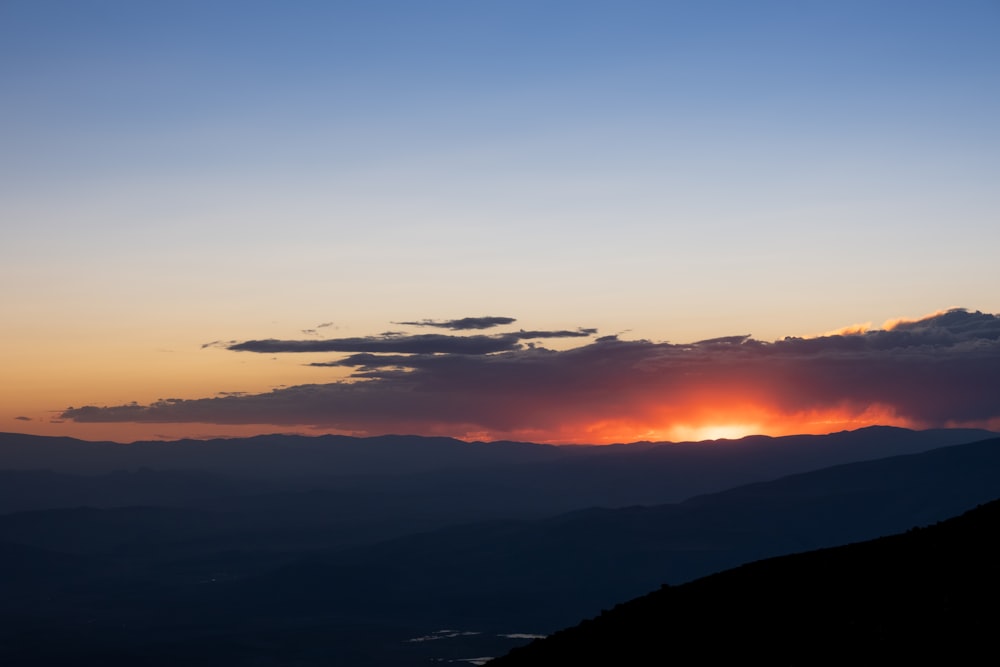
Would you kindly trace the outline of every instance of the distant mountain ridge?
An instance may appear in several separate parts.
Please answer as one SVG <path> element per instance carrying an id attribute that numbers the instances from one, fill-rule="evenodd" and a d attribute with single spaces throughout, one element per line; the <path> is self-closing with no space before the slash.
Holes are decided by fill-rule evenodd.
<path id="1" fill-rule="evenodd" d="M 556 446 L 513 442 L 491 443 L 470 443 L 452 438 L 390 435 L 367 438 L 331 435 L 307 436 L 274 434 L 240 438 L 224 438 L 205 440 L 139 441 L 127 444 L 105 441 L 94 442 L 62 437 L 56 438 L 0 432 L 0 469 L 43 469 L 76 474 L 97 474 L 143 467 L 164 470 L 196 470 L 230 475 L 275 477 L 284 476 L 402 474 L 452 467 L 459 467 L 539 460 L 557 456 L 560 450 Z"/>
<path id="2" fill-rule="evenodd" d="M 783 444 L 808 445 L 817 450 L 827 446 L 851 450 L 849 456 L 865 455 L 867 447 L 875 458 L 986 438 L 997 434 L 979 429 L 935 429 L 919 431 L 895 427 L 875 426 L 825 435 L 771 436 L 748 436 L 742 439 L 695 442 L 641 442 L 612 445 L 548 445 L 515 441 L 471 442 L 443 437 L 391 435 L 364 438 L 333 435 L 306 436 L 273 434 L 250 437 L 202 440 L 139 441 L 128 444 L 0 432 L 0 470 L 45 470 L 76 474 L 97 474 L 141 468 L 211 472 L 230 475 L 275 477 L 282 476 L 410 474 L 444 469 L 546 462 L 598 456 L 647 455 L 653 460 L 695 447 L 739 448 L 776 454 Z"/>
<path id="3" fill-rule="evenodd" d="M 556 446 L 514 442 L 472 443 L 451 439 L 392 436 L 362 439 L 343 436 L 261 436 L 243 439 L 120 444 L 0 433 L 0 512 L 82 505 L 101 507 L 152 504 L 185 505 L 224 495 L 230 497 L 315 490 L 334 492 L 336 504 L 350 495 L 361 509 L 372 493 L 399 499 L 403 507 L 415 498 L 438 498 L 440 507 L 458 502 L 500 517 L 550 514 L 591 506 L 616 507 L 674 502 L 740 485 L 838 464 L 916 452 L 996 436 L 988 431 L 961 429 L 916 431 L 887 427 L 874 427 L 822 436 L 754 437 L 698 443 L 641 443 L 605 446 Z M 329 502 L 314 495 L 309 504 Z"/>

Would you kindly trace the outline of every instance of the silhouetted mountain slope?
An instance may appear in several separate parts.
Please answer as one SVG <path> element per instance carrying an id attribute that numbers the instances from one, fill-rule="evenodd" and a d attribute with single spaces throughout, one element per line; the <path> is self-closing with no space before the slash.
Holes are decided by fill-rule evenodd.
<path id="1" fill-rule="evenodd" d="M 995 652 L 1000 578 L 996 565 L 1000 556 L 1000 501 L 995 501 L 937 525 L 871 541 L 756 562 L 675 587 L 666 587 L 602 613 L 599 617 L 534 642 L 490 663 L 500 666 L 596 664 L 693 664 L 762 663 L 779 665 L 872 664 L 985 664 Z"/>

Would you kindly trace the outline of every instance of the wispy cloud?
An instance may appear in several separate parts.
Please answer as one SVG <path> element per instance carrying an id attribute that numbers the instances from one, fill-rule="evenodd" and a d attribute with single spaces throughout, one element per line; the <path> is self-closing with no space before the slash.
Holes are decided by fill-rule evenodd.
<path id="1" fill-rule="evenodd" d="M 239 341 L 233 340 L 226 341 L 220 340 L 217 340 L 202 344 L 200 347 L 201 349 L 212 348 L 225 348 L 238 342 Z"/>
<path id="2" fill-rule="evenodd" d="M 845 420 L 877 417 L 920 426 L 984 423 L 1000 419 L 1000 316 L 956 310 L 895 325 L 891 329 L 763 342 L 741 334 L 682 345 L 607 336 L 564 351 L 522 346 L 518 342 L 541 334 L 587 336 L 592 330 L 569 332 L 523 332 L 493 336 L 407 336 L 316 341 L 251 341 L 229 348 L 268 352 L 347 352 L 348 356 L 310 364 L 354 369 L 349 380 L 287 387 L 261 394 L 233 395 L 199 399 L 171 399 L 150 404 L 69 409 L 61 416 L 78 421 L 256 423 L 336 429 L 364 433 L 404 432 L 520 436 L 552 440 L 585 439 L 588 434 L 667 432 L 680 425 L 740 420 L 763 424 L 765 420 Z"/>
<path id="3" fill-rule="evenodd" d="M 394 324 L 424 327 L 432 327 L 443 328 L 453 330 L 478 330 L 511 324 L 517 320 L 513 317 L 495 316 L 484 316 L 480 317 L 468 317 L 457 319 L 439 321 L 430 319 L 425 319 L 417 321 L 396 322 Z"/>

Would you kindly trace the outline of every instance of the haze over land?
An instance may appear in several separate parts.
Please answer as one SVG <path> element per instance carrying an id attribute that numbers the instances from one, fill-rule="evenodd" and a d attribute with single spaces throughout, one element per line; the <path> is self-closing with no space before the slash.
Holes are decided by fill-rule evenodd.
<path id="1" fill-rule="evenodd" d="M 824 436 L 756 437 L 731 442 L 574 447 L 399 437 L 374 438 L 274 436 L 240 440 L 114 444 L 2 434 L 0 441 L 0 575 L 0 661 L 52 665 L 81 660 L 113 665 L 239 662 L 316 665 L 335 663 L 387 667 L 424 664 L 430 659 L 498 655 L 536 634 L 552 632 L 637 595 L 754 559 L 875 537 L 950 517 L 1000 495 L 1000 442 L 993 433 L 957 430 L 921 431 L 876 427 Z M 433 636 L 444 627 L 462 630 L 444 643 L 410 643 L 411 638 Z"/>

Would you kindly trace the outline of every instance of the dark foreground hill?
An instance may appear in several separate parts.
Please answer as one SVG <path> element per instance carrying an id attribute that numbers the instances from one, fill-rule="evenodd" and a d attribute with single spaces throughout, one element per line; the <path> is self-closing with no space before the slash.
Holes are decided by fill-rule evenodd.
<path id="1" fill-rule="evenodd" d="M 619 605 L 595 618 L 517 649 L 489 664 L 499 667 L 540 665 L 737 664 L 752 663 L 778 665 L 868 664 L 987 664 L 995 654 L 1000 580 L 997 563 L 1000 556 L 1000 501 L 995 501 L 936 525 L 866 542 L 755 562 L 675 587 L 666 586 L 646 596 Z"/>

